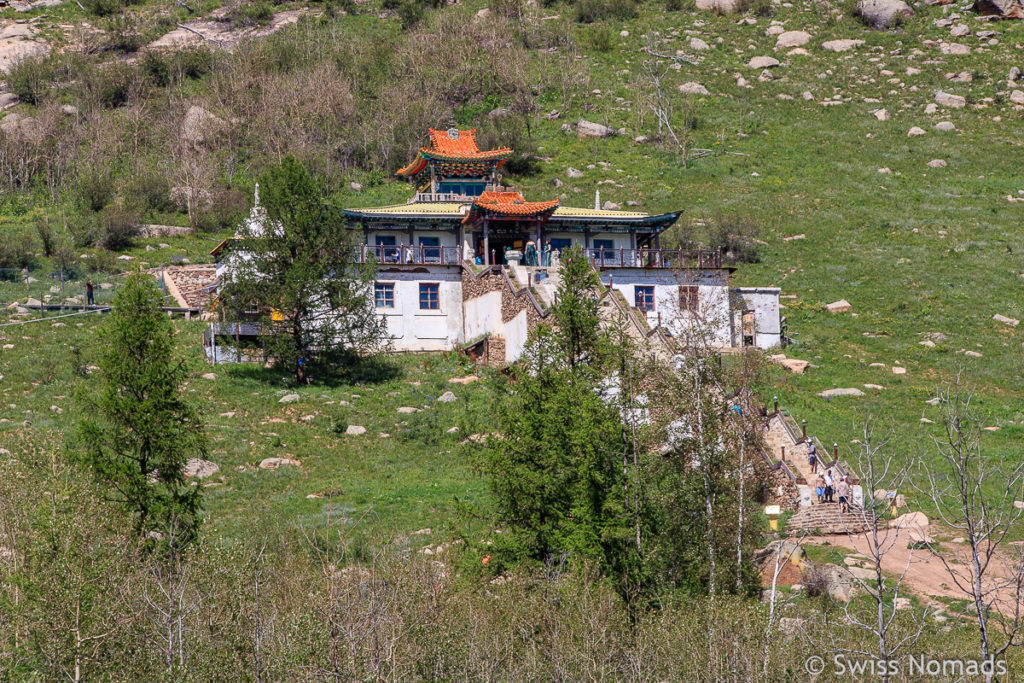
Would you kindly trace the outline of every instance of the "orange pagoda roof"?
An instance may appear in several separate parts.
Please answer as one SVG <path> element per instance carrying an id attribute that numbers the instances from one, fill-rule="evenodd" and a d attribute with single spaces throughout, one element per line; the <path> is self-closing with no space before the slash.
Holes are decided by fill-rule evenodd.
<path id="1" fill-rule="evenodd" d="M 522 194 L 516 191 L 484 191 L 473 203 L 472 211 L 468 214 L 464 222 L 470 222 L 475 215 L 481 214 L 512 218 L 521 217 L 528 218 L 541 216 L 552 213 L 561 203 L 558 199 L 548 201 L 534 202 L 527 202 Z"/>
<path id="2" fill-rule="evenodd" d="M 446 166 L 468 164 L 481 172 L 491 165 L 496 168 L 505 162 L 512 152 L 511 148 L 503 147 L 485 151 L 480 149 L 475 137 L 476 128 L 463 131 L 454 128 L 446 131 L 429 129 L 430 145 L 421 149 L 411 163 L 397 171 L 397 175 L 405 177 L 415 177 L 431 162 L 438 162 Z"/>

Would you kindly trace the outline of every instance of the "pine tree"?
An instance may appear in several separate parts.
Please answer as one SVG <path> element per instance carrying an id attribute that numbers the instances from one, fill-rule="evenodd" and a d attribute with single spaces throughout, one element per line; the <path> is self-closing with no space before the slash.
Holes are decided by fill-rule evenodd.
<path id="1" fill-rule="evenodd" d="M 129 276 L 119 291 L 100 335 L 105 349 L 100 363 L 101 379 L 93 397 L 87 398 L 79 430 L 82 445 L 76 456 L 91 469 L 105 497 L 133 514 L 135 532 L 142 536 L 158 531 L 179 547 L 194 539 L 198 528 L 201 499 L 199 488 L 185 482 L 183 468 L 189 458 L 206 456 L 207 441 L 197 411 L 185 401 L 180 391 L 187 372 L 182 361 L 175 358 L 172 322 L 161 310 L 162 295 L 153 277 L 139 272 Z"/>
<path id="2" fill-rule="evenodd" d="M 376 312 L 373 296 L 375 266 L 371 263 L 359 263 L 353 241 L 339 213 L 323 205 L 322 192 L 303 165 L 292 156 L 286 156 L 279 165 L 268 169 L 259 179 L 266 212 L 265 221 L 247 223 L 235 252 L 223 294 L 238 315 L 254 309 L 265 324 L 268 353 L 282 365 L 293 369 L 301 381 L 306 366 L 313 361 L 335 366 L 352 359 L 352 355 L 379 351 L 386 347 L 388 339 L 385 320 Z"/>

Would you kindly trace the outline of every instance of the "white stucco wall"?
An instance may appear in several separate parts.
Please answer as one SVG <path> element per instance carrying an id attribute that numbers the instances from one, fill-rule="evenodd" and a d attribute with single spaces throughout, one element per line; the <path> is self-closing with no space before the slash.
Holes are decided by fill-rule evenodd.
<path id="1" fill-rule="evenodd" d="M 515 362 L 521 356 L 527 340 L 528 332 L 527 312 L 523 309 L 511 320 L 504 324 L 506 349 L 505 350 L 505 361 L 508 363 Z"/>
<path id="2" fill-rule="evenodd" d="M 379 270 L 376 282 L 394 284 L 394 309 L 377 309 L 386 319 L 393 346 L 396 351 L 429 351 L 448 350 L 462 342 L 463 318 L 461 275 L 457 268 L 435 267 L 415 270 L 395 268 Z M 437 283 L 439 287 L 439 310 L 420 310 L 420 283 Z"/>
<path id="3" fill-rule="evenodd" d="M 744 310 L 753 310 L 755 325 L 755 346 L 762 349 L 774 348 L 781 345 L 781 321 L 779 303 L 780 288 L 770 287 L 738 287 L 733 290 L 743 302 Z M 738 334 L 743 334 L 741 328 Z"/>
<path id="4" fill-rule="evenodd" d="M 674 336 L 682 339 L 697 334 L 706 337 L 707 343 L 715 347 L 727 347 L 732 345 L 732 329 L 729 306 L 729 292 L 727 277 L 715 272 L 681 272 L 668 269 L 605 269 L 602 275 L 602 281 L 620 292 L 631 307 L 635 305 L 635 290 L 637 286 L 654 286 L 655 310 L 646 312 L 647 323 L 653 328 L 660 323 L 670 330 Z M 698 317 L 680 307 L 680 285 L 696 285 L 698 289 Z"/>
<path id="5" fill-rule="evenodd" d="M 493 291 L 463 302 L 464 316 L 464 341 L 468 342 L 484 335 L 493 334 L 500 336 L 504 333 L 501 317 L 501 292 Z"/>

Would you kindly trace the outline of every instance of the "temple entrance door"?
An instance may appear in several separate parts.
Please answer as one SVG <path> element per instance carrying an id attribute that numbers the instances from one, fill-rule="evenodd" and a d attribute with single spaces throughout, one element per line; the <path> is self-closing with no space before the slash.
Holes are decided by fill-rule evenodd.
<path id="1" fill-rule="evenodd" d="M 489 238 L 489 242 L 490 248 L 494 255 L 493 264 L 505 265 L 505 253 L 506 249 L 517 250 L 521 253 L 525 250 L 526 243 L 529 238 L 524 235 L 515 234 L 511 235 L 505 234 L 500 234 L 496 235 L 492 234 Z M 483 256 L 483 241 L 482 236 L 477 239 L 478 249 L 478 255 Z"/>

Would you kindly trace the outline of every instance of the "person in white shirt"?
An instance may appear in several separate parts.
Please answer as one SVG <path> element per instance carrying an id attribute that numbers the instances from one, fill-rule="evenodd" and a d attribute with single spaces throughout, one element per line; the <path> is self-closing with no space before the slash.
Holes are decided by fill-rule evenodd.
<path id="1" fill-rule="evenodd" d="M 834 480 L 831 473 L 831 470 L 827 470 L 825 477 L 826 488 L 825 491 L 825 502 L 833 502 L 834 488 Z"/>

